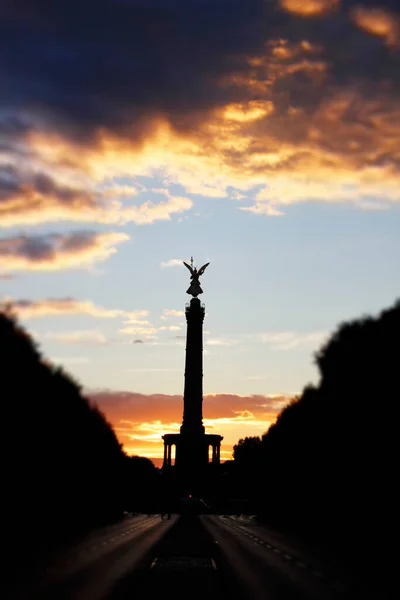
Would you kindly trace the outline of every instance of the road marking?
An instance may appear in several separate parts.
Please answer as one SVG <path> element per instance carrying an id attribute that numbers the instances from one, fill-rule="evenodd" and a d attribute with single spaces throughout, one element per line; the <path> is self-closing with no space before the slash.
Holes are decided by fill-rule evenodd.
<path id="1" fill-rule="evenodd" d="M 291 561 L 293 560 L 298 567 L 305 569 L 309 569 L 312 574 L 316 577 L 322 579 L 325 577 L 322 573 L 301 561 L 300 560 L 296 560 L 290 555 L 262 540 L 244 530 L 243 528 L 235 524 L 229 523 L 229 526 L 233 529 L 237 529 L 241 533 L 252 539 L 254 542 L 264 546 L 270 550 L 272 550 L 277 554 L 281 554 L 286 560 Z M 228 521 L 228 519 L 220 516 L 218 519 Z"/>

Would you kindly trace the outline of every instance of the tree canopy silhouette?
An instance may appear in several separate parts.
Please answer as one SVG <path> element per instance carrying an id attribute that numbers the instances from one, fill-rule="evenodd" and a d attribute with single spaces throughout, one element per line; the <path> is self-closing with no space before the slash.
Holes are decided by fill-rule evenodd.
<path id="1" fill-rule="evenodd" d="M 320 372 L 320 382 L 317 386 L 307 385 L 301 395 L 282 410 L 276 421 L 257 443 L 254 439 L 240 440 L 234 451 L 235 462 L 238 469 L 251 469 L 251 464 L 257 463 L 257 479 L 264 484 L 257 487 L 257 505 L 263 518 L 272 524 L 328 544 L 361 565 L 371 564 L 378 574 L 389 567 L 390 558 L 379 549 L 390 546 L 390 536 L 398 514 L 399 498 L 397 482 L 399 447 L 397 420 L 397 408 L 400 394 L 398 384 L 399 368 L 397 347 L 400 336 L 400 301 L 393 306 L 374 317 L 368 316 L 339 325 L 331 337 L 317 353 L 315 359 Z"/>
<path id="2" fill-rule="evenodd" d="M 0 311 L 0 338 L 2 441 L 2 465 L 1 472 L 3 496 L 3 532 L 11 545 L 18 537 L 18 529 L 24 532 L 24 540 L 60 540 L 73 533 L 120 517 L 124 510 L 133 510 L 143 499 L 143 487 L 154 483 L 157 470 L 149 459 L 126 457 L 111 425 L 97 407 L 83 396 L 80 385 L 61 368 L 53 365 L 42 357 L 37 344 L 18 323 L 11 310 Z"/>

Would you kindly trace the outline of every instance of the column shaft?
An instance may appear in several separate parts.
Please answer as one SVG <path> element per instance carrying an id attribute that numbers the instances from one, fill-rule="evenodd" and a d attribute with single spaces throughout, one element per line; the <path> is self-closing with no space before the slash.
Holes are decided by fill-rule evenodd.
<path id="1" fill-rule="evenodd" d="M 198 298 L 192 298 L 190 305 L 186 310 L 187 331 L 186 340 L 185 374 L 183 419 L 181 431 L 192 434 L 199 434 L 204 433 L 204 428 L 202 420 L 203 382 L 203 330 L 204 310 Z"/>

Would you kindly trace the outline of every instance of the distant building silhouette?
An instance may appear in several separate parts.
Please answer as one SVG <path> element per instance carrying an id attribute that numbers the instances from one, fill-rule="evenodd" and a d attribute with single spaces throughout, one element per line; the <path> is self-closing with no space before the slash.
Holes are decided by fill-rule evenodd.
<path id="1" fill-rule="evenodd" d="M 197 297 L 193 297 L 185 310 L 187 324 L 185 374 L 183 409 L 183 419 L 179 434 L 166 434 L 162 436 L 164 441 L 164 458 L 163 469 L 166 470 L 172 466 L 172 446 L 175 446 L 175 468 L 181 475 L 185 476 L 190 474 L 194 477 L 202 473 L 209 463 L 209 447 L 213 448 L 211 463 L 215 465 L 220 465 L 220 448 L 223 437 L 215 434 L 206 434 L 203 424 L 202 406 L 203 402 L 203 324 L 205 313 L 205 307 Z"/>

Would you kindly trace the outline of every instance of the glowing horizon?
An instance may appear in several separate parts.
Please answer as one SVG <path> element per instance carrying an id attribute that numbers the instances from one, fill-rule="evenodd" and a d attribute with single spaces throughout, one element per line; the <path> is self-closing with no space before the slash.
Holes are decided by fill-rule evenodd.
<path id="1" fill-rule="evenodd" d="M 149 395 L 121 392 L 102 392 L 90 393 L 88 390 L 87 394 L 105 414 L 112 425 L 127 454 L 145 456 L 152 459 L 159 467 L 163 457 L 163 445 L 162 436 L 167 433 L 178 433 L 182 424 L 183 396 L 175 395 L 171 396 L 158 394 Z M 221 461 L 232 459 L 233 447 L 241 437 L 262 435 L 274 421 L 278 413 L 292 398 L 280 395 L 264 396 L 243 396 L 227 394 L 207 394 L 203 400 L 203 423 L 207 433 L 218 433 L 224 437 L 221 447 Z"/>

